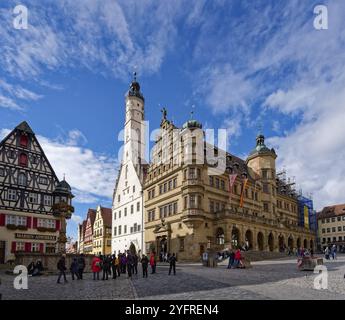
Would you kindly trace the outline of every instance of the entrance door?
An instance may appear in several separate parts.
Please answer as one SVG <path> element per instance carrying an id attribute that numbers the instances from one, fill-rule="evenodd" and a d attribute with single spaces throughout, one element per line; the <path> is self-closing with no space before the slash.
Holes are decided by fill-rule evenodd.
<path id="1" fill-rule="evenodd" d="M 5 241 L 0 241 L 0 264 L 4 264 L 5 262 Z"/>

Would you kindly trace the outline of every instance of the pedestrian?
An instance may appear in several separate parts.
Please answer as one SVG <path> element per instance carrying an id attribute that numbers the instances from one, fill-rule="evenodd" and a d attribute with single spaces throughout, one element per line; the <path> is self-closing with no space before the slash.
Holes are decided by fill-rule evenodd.
<path id="1" fill-rule="evenodd" d="M 117 271 L 117 267 L 116 263 L 117 259 L 116 255 L 114 254 L 111 259 L 111 267 L 113 276 L 112 279 L 116 279 Z"/>
<path id="2" fill-rule="evenodd" d="M 75 275 L 78 281 L 80 278 L 79 279 L 79 274 L 78 270 L 79 271 L 77 258 L 73 258 L 70 268 L 71 276 L 72 274 L 72 278 L 73 282 L 75 279 Z"/>
<path id="3" fill-rule="evenodd" d="M 125 274 L 126 273 L 127 259 L 125 254 L 126 253 L 122 254 L 121 259 L 121 268 L 122 268 L 121 272 Z"/>
<path id="4" fill-rule="evenodd" d="M 234 260 L 234 264 L 235 268 L 238 268 L 240 266 L 241 262 L 241 252 L 239 248 L 238 248 L 235 253 Z"/>
<path id="5" fill-rule="evenodd" d="M 96 280 L 96 276 L 97 276 L 97 280 L 99 280 L 99 273 L 101 270 L 101 261 L 100 257 L 96 256 L 92 259 L 92 262 L 91 267 L 93 274 L 93 280 Z"/>
<path id="6" fill-rule="evenodd" d="M 333 261 L 334 259 L 335 261 L 336 257 L 337 248 L 335 244 L 334 243 L 331 249 L 331 253 Z"/>
<path id="7" fill-rule="evenodd" d="M 325 259 L 329 260 L 329 256 L 330 252 L 329 251 L 329 247 L 326 247 L 324 251 L 325 255 Z"/>
<path id="8" fill-rule="evenodd" d="M 83 280 L 83 275 L 85 268 L 86 262 L 85 264 L 85 259 L 83 254 L 79 255 L 79 256 L 77 260 L 78 266 L 78 271 L 79 279 Z"/>
<path id="9" fill-rule="evenodd" d="M 226 268 L 231 269 L 232 266 L 234 262 L 235 254 L 233 251 L 234 250 L 231 250 L 229 256 L 229 258 L 228 267 Z"/>
<path id="10" fill-rule="evenodd" d="M 141 261 L 143 273 L 143 278 L 147 278 L 148 276 L 148 268 L 149 260 L 146 255 L 143 254 L 142 257 Z"/>
<path id="11" fill-rule="evenodd" d="M 116 258 L 117 274 L 119 278 L 121 274 L 121 255 L 119 252 L 118 256 L 117 260 Z"/>
<path id="12" fill-rule="evenodd" d="M 176 260 L 177 260 L 174 252 L 173 254 L 170 258 L 169 263 L 170 264 L 169 269 L 169 275 L 171 274 L 172 268 L 175 276 L 176 274 Z"/>
<path id="13" fill-rule="evenodd" d="M 102 269 L 103 273 L 102 280 L 108 280 L 108 276 L 110 272 L 110 262 L 108 256 L 104 255 L 102 261 Z"/>
<path id="14" fill-rule="evenodd" d="M 156 259 L 155 254 L 153 251 L 150 256 L 150 262 L 151 270 L 151 274 L 157 273 L 156 272 Z"/>
<path id="15" fill-rule="evenodd" d="M 59 271 L 59 275 L 57 281 L 57 283 L 60 283 L 60 280 L 63 275 L 64 279 L 64 283 L 66 283 L 68 282 L 66 278 L 66 272 L 65 274 L 66 268 L 65 255 L 63 254 L 61 258 L 59 260 L 57 264 L 57 268 Z"/>

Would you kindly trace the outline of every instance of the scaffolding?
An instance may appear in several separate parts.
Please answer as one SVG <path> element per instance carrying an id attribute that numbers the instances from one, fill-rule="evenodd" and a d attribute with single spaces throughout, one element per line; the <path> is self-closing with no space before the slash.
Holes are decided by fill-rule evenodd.
<path id="1" fill-rule="evenodd" d="M 312 195 L 308 193 L 308 196 L 303 196 L 301 191 L 297 198 L 298 200 L 298 225 L 309 229 L 316 232 L 317 226 L 316 216 L 316 212 L 313 208 L 313 204 Z"/>

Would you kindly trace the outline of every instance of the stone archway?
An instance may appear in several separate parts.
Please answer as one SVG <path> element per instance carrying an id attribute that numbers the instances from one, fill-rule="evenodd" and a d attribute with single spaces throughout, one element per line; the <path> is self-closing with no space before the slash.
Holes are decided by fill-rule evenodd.
<path id="1" fill-rule="evenodd" d="M 222 228 L 218 228 L 216 234 L 216 244 L 219 245 L 224 245 L 225 241 L 225 237 L 224 230 Z"/>
<path id="2" fill-rule="evenodd" d="M 248 250 L 253 248 L 253 235 L 252 231 L 248 229 L 245 234 L 245 243 L 248 248 L 247 248 Z"/>
<path id="3" fill-rule="evenodd" d="M 231 243 L 233 248 L 236 248 L 240 246 L 240 232 L 238 228 L 237 227 L 233 227 L 231 235 Z"/>
<path id="4" fill-rule="evenodd" d="M 291 249 L 289 250 L 293 250 L 294 245 L 294 241 L 292 236 L 290 235 L 288 239 L 288 247 Z"/>
<path id="5" fill-rule="evenodd" d="M 272 233 L 270 233 L 268 237 L 268 247 L 270 252 L 274 251 L 274 237 Z"/>
<path id="6" fill-rule="evenodd" d="M 307 249 L 308 247 L 308 243 L 307 239 L 304 239 L 303 244 L 304 249 Z"/>
<path id="7" fill-rule="evenodd" d="M 286 251 L 285 250 L 285 240 L 283 235 L 280 235 L 278 238 L 279 251 L 282 252 Z"/>
<path id="8" fill-rule="evenodd" d="M 264 236 L 262 232 L 258 232 L 257 237 L 258 250 L 261 251 L 265 250 L 264 249 Z"/>
<path id="9" fill-rule="evenodd" d="M 298 249 L 302 248 L 301 247 L 301 240 L 298 236 L 297 240 L 297 244 L 296 242 L 297 248 Z"/>

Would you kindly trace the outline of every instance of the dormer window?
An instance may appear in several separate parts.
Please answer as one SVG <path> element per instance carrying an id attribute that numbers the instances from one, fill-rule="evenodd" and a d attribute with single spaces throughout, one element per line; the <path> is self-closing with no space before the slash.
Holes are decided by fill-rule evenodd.
<path id="1" fill-rule="evenodd" d="M 19 165 L 23 166 L 27 166 L 28 162 L 28 157 L 25 153 L 21 153 L 19 159 Z"/>
<path id="2" fill-rule="evenodd" d="M 25 149 L 28 145 L 28 136 L 23 134 L 23 135 L 20 136 L 20 146 L 25 147 Z"/>

